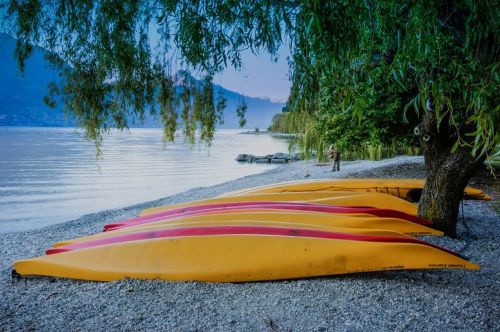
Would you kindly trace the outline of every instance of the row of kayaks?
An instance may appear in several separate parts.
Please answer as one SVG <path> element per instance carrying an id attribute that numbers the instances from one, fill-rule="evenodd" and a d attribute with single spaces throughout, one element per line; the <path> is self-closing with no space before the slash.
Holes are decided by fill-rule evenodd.
<path id="1" fill-rule="evenodd" d="M 139 216 L 105 225 L 104 231 L 93 235 L 57 242 L 40 257 L 14 262 L 14 273 L 23 276 L 47 276 L 102 281 L 120 280 L 127 278 L 174 280 L 193 280 L 219 282 L 235 282 L 273 280 L 376 271 L 413 269 L 462 269 L 479 270 L 479 266 L 451 251 L 414 238 L 419 235 L 442 235 L 443 233 L 431 227 L 432 223 L 416 215 L 415 192 L 422 189 L 424 181 L 411 179 L 330 179 L 284 183 L 253 188 L 212 198 L 144 210 Z M 467 187 L 463 198 L 487 200 L 491 198 L 479 190 Z"/>

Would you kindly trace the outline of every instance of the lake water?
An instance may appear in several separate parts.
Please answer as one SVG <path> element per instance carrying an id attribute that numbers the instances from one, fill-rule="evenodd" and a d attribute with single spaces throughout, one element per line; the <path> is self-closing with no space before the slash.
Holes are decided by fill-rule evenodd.
<path id="1" fill-rule="evenodd" d="M 91 142 L 84 141 L 82 133 L 73 128 L 26 128 L 0 127 L 0 232 L 10 232 L 37 228 L 70 220 L 92 212 L 123 207 L 142 202 L 157 199 L 184 191 L 194 187 L 214 185 L 240 177 L 261 172 L 276 167 L 270 164 L 241 164 L 234 160 L 238 153 L 265 154 L 288 151 L 288 141 L 266 135 L 243 135 L 234 130 L 220 130 L 216 133 L 213 145 L 208 149 L 203 145 L 189 148 L 180 137 L 176 143 L 162 144 L 160 129 L 131 129 L 130 133 L 113 132 L 104 138 L 103 159 L 96 162 L 95 148 Z"/>

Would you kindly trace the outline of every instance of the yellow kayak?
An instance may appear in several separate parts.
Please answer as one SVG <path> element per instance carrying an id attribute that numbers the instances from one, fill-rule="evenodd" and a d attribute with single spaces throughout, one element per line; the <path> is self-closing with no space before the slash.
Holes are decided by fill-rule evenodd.
<path id="1" fill-rule="evenodd" d="M 425 183 L 425 179 L 397 179 L 375 178 L 340 178 L 338 179 L 326 179 L 310 180 L 287 182 L 251 188 L 224 194 L 218 197 L 230 197 L 238 195 L 245 195 L 261 193 L 282 193 L 327 191 L 325 192 L 340 191 L 375 192 L 384 193 L 399 197 L 411 202 L 418 202 L 422 190 Z M 485 200 L 491 200 L 491 197 L 478 189 L 470 187 L 466 187 L 464 193 L 464 199 Z"/>
<path id="2" fill-rule="evenodd" d="M 140 213 L 141 216 L 149 215 L 163 211 L 189 206 L 218 203 L 235 202 L 265 201 L 284 202 L 295 202 L 314 203 L 335 206 L 355 206 L 372 207 L 382 209 L 390 209 L 406 213 L 412 215 L 416 215 L 417 209 L 415 205 L 402 199 L 387 194 L 374 192 L 351 192 L 338 191 L 334 192 L 321 192 L 259 193 L 237 196 L 219 197 L 188 202 L 146 209 Z"/>
<path id="3" fill-rule="evenodd" d="M 396 218 L 382 218 L 365 215 L 334 215 L 322 213 L 282 212 L 259 210 L 259 212 L 240 210 L 236 212 L 207 214 L 178 218 L 171 220 L 162 220 L 136 226 L 99 233 L 93 235 L 57 242 L 52 247 L 57 247 L 104 238 L 144 231 L 153 231 L 170 228 L 213 226 L 234 226 L 238 225 L 257 226 L 294 227 L 308 229 L 353 233 L 371 231 L 388 231 L 417 236 L 424 235 L 443 235 L 443 232 L 419 224 Z"/>
<path id="4" fill-rule="evenodd" d="M 99 233 L 92 235 L 55 243 L 51 249 L 47 250 L 47 253 L 53 253 L 60 250 L 64 251 L 66 247 L 69 247 L 95 241 L 107 241 L 114 238 L 122 236 L 127 237 L 136 233 L 147 232 L 154 232 L 172 229 L 211 227 L 224 226 L 233 227 L 246 226 L 284 228 L 297 228 L 311 230 L 317 230 L 329 232 L 346 233 L 362 235 L 382 236 L 403 237 L 409 238 L 409 235 L 404 234 L 390 230 L 380 229 L 355 228 L 327 226 L 317 224 L 299 223 L 261 221 L 242 220 L 222 221 L 212 220 L 206 221 L 181 221 L 177 223 L 162 223 L 147 227 L 135 227 L 107 232 Z"/>
<path id="5" fill-rule="evenodd" d="M 451 252 L 411 238 L 379 236 L 339 233 L 296 228 L 254 227 L 237 226 L 233 227 L 203 227 L 165 230 L 154 232 L 134 233 L 129 240 L 105 245 L 89 246 L 55 254 L 14 262 L 14 272 L 22 276 L 47 276 L 100 281 L 121 280 L 127 278 L 173 280 L 193 280 L 213 282 L 238 282 L 272 280 L 388 270 L 421 269 L 463 269 L 480 270 L 479 266 L 464 259 Z"/>

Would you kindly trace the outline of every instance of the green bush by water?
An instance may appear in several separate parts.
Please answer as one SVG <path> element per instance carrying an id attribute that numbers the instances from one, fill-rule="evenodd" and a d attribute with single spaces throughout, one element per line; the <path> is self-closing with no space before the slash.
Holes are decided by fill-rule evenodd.
<path id="1" fill-rule="evenodd" d="M 385 144 L 381 143 L 375 144 L 365 143 L 355 146 L 351 149 L 339 149 L 341 156 L 341 160 L 378 160 L 390 158 L 401 155 L 415 156 L 420 154 L 420 148 L 413 146 L 407 145 L 394 141 L 390 144 Z M 324 141 L 313 129 L 299 136 L 295 139 L 291 140 L 289 148 L 290 152 L 297 150 L 301 153 L 301 159 L 309 159 L 316 158 L 321 162 L 325 162 L 329 161 L 327 153 L 329 144 Z"/>
<path id="2" fill-rule="evenodd" d="M 497 144 L 487 159 L 486 158 L 485 164 L 488 166 L 490 166 L 495 169 L 500 169 L 500 144 Z"/>
<path id="3" fill-rule="evenodd" d="M 335 111 L 334 105 L 326 105 L 322 112 L 292 111 L 283 112 L 275 115 L 268 130 L 280 133 L 297 134 L 296 138 L 291 141 L 290 152 L 299 151 L 303 159 L 317 158 L 320 162 L 328 161 L 327 151 L 330 144 L 340 151 L 342 160 L 355 160 L 359 159 L 378 160 L 393 157 L 399 155 L 420 155 L 419 143 L 413 133 L 413 129 L 417 120 L 410 117 L 406 123 L 395 115 L 400 111 L 401 107 L 399 103 L 393 102 L 386 105 L 373 104 L 371 108 L 375 108 L 379 111 L 370 110 L 361 118 L 354 117 L 348 112 Z"/>

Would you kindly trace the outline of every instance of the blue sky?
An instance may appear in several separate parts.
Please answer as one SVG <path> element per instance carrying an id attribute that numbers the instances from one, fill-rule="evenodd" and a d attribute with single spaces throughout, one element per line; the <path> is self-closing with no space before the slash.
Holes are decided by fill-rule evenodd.
<path id="1" fill-rule="evenodd" d="M 224 87 L 248 96 L 261 97 L 267 97 L 274 101 L 286 102 L 288 97 L 291 84 L 288 78 L 288 67 L 287 58 L 290 54 L 288 47 L 282 46 L 279 51 L 279 55 L 278 62 L 273 62 L 270 55 L 266 52 L 256 56 L 251 51 L 247 51 L 242 55 L 243 67 L 241 71 L 237 71 L 231 68 L 227 69 L 222 73 L 214 76 L 214 83 L 224 86 Z"/>

